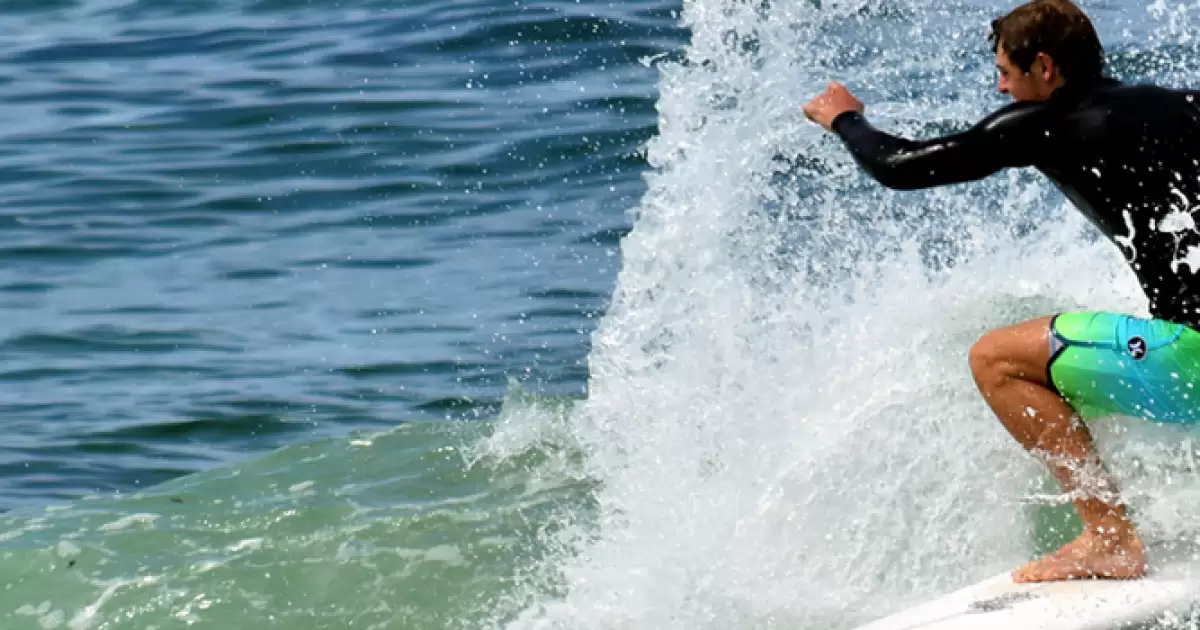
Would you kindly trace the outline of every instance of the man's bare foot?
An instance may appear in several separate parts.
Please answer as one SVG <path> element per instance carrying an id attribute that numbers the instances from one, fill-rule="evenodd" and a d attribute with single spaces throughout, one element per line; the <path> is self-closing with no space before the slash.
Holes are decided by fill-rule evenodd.
<path id="1" fill-rule="evenodd" d="M 1086 532 L 1074 541 L 1055 552 L 1034 561 L 1012 573 L 1012 579 L 1018 583 L 1056 581 L 1087 578 L 1130 579 L 1142 577 L 1146 572 L 1145 553 L 1143 544 L 1134 532 L 1117 536 L 1092 532 Z"/>

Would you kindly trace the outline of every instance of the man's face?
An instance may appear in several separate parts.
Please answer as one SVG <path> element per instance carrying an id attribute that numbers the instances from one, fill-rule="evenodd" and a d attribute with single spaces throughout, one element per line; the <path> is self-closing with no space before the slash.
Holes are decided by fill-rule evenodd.
<path id="1" fill-rule="evenodd" d="M 1018 101 L 1035 101 L 1046 100 L 1061 81 L 1057 80 L 1047 56 L 1040 52 L 1028 71 L 1024 72 L 1012 62 L 1002 48 L 998 47 L 996 52 L 995 61 L 998 72 L 998 90 L 1003 94 L 1008 94 Z"/>

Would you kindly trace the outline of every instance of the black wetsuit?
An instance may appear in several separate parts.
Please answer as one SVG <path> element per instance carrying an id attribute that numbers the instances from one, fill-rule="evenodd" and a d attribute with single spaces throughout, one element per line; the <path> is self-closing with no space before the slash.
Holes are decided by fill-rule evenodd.
<path id="1" fill-rule="evenodd" d="M 1107 78 L 1061 86 L 1046 102 L 1014 102 L 962 133 L 925 141 L 910 141 L 878 131 L 860 114 L 851 111 L 837 116 L 831 128 L 842 138 L 859 164 L 884 186 L 897 189 L 917 189 L 981 179 L 1005 167 L 1033 167 L 1048 176 L 1063 193 L 1123 251 L 1147 295 L 1152 316 L 1200 329 L 1200 237 L 1189 214 L 1200 207 L 1200 94 L 1144 85 L 1125 85 Z M 1184 261 L 1192 247 L 1199 247 L 1192 255 L 1196 269 Z"/>

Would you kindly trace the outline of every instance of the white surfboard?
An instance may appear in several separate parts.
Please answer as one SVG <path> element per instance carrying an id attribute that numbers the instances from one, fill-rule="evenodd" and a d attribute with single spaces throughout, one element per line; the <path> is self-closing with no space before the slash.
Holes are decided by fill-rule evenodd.
<path id="1" fill-rule="evenodd" d="M 1027 584 L 1014 584 L 1008 572 L 863 626 L 858 630 L 1111 630 L 1124 624 L 1150 622 L 1169 614 L 1186 614 L 1195 607 L 1200 607 L 1200 547 L 1190 544 L 1153 545 L 1147 550 L 1150 566 L 1147 577 L 1135 580 L 1080 580 Z"/>

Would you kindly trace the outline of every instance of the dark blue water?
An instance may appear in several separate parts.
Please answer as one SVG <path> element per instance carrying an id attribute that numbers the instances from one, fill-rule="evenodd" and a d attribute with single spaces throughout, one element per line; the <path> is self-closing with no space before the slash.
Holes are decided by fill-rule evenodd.
<path id="1" fill-rule="evenodd" d="M 511 383 L 546 395 L 583 396 L 590 331 L 605 307 L 620 264 L 617 246 L 643 189 L 644 147 L 656 128 L 656 76 L 644 59 L 678 50 L 685 39 L 670 2 L 336 2 L 123 1 L 6 2 L 0 25 L 9 34 L 0 44 L 0 297 L 0 509 L 139 488 L 294 443 L 361 428 L 494 415 Z"/>

